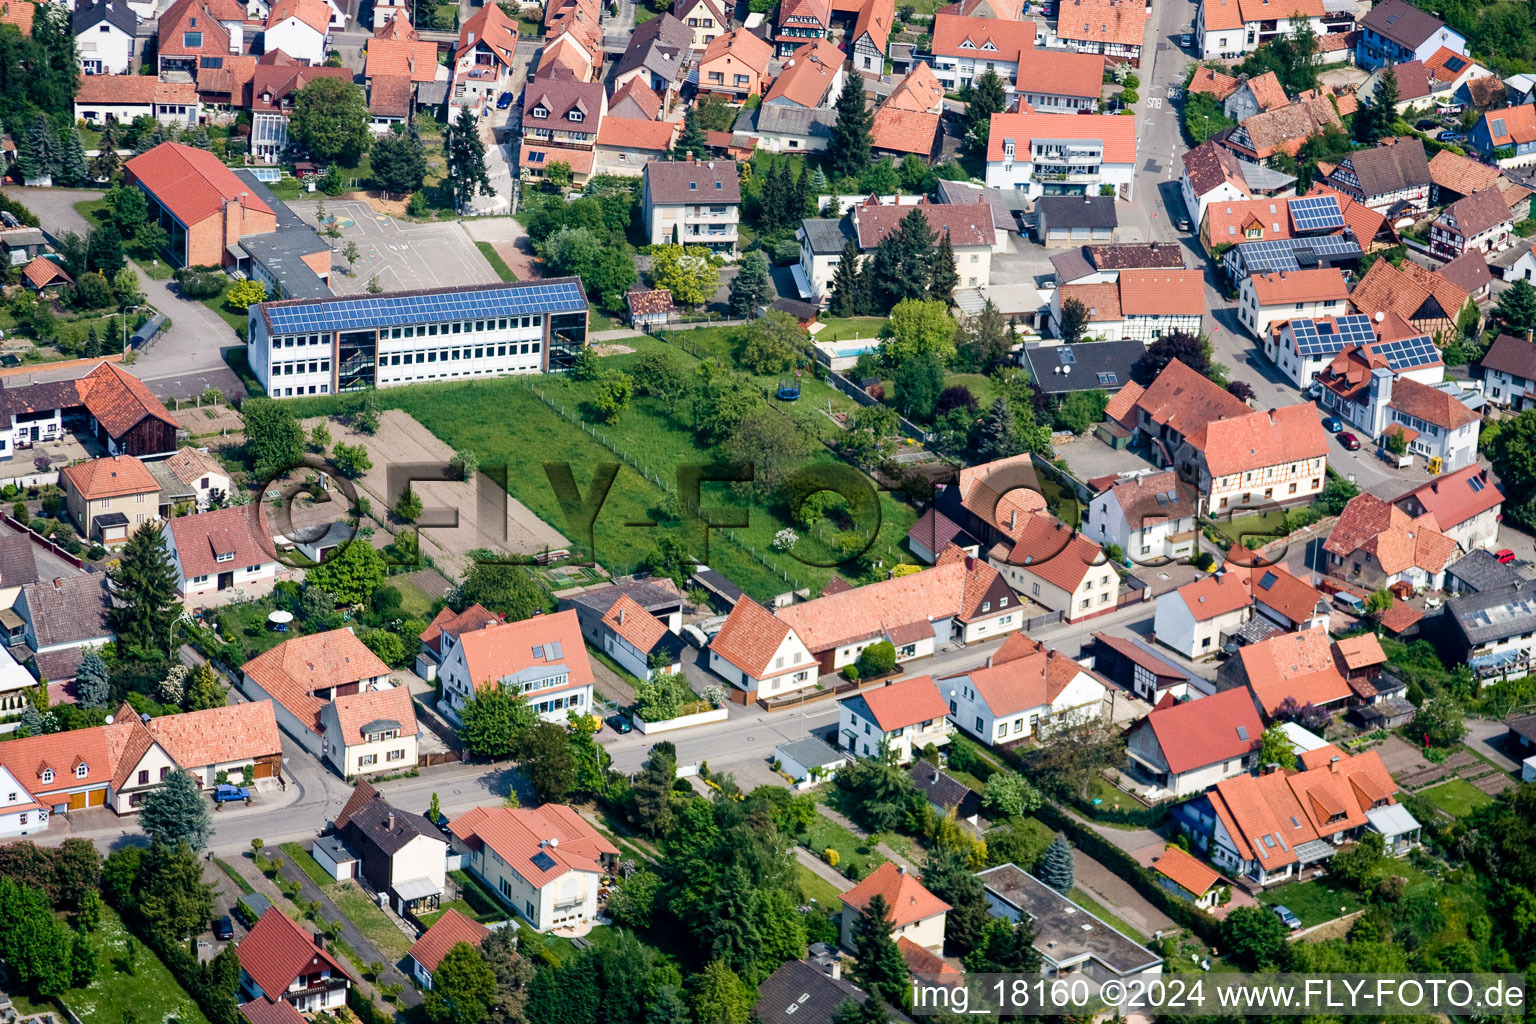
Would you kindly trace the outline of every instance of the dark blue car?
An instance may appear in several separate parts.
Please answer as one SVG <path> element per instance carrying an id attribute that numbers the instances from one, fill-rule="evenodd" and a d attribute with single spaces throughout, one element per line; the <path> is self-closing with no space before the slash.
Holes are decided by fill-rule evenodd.
<path id="1" fill-rule="evenodd" d="M 1322 419 L 1322 425 L 1328 432 L 1336 434 L 1343 430 L 1343 423 L 1338 417 L 1330 416 Z"/>
<path id="2" fill-rule="evenodd" d="M 512 92 L 506 91 L 499 95 L 496 105 L 498 109 L 507 109 L 512 105 L 514 97 Z"/>

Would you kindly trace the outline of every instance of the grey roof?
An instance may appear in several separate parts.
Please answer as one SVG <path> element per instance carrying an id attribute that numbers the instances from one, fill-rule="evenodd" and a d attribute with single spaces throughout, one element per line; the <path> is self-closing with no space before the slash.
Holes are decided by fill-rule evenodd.
<path id="1" fill-rule="evenodd" d="M 592 609 L 599 614 L 605 614 L 621 596 L 628 596 L 648 612 L 679 608 L 683 599 L 676 591 L 652 582 L 642 581 L 632 581 L 593 588 L 571 596 L 569 602 Z"/>
<path id="2" fill-rule="evenodd" d="M 854 231 L 846 218 L 804 218 L 800 224 L 814 255 L 828 255 L 840 253 L 847 241 L 856 240 Z"/>
<path id="3" fill-rule="evenodd" d="M 1056 272 L 1058 286 L 1073 283 L 1096 274 L 1097 270 L 1089 256 L 1087 246 L 1071 249 L 1051 256 L 1050 260 Z"/>
<path id="4" fill-rule="evenodd" d="M 111 25 L 131 37 L 136 33 L 137 17 L 122 0 L 101 0 L 101 2 L 76 5 L 72 16 L 71 25 L 73 34 L 78 36 L 104 22 Z"/>
<path id="5" fill-rule="evenodd" d="M 39 577 L 33 543 L 28 534 L 5 531 L 0 537 L 0 587 L 17 587 L 36 582 Z"/>
<path id="6" fill-rule="evenodd" d="M 1536 630 L 1536 586 L 1527 581 L 1470 595 L 1454 598 L 1446 604 L 1446 614 L 1470 647 L 1506 639 Z"/>
<path id="7" fill-rule="evenodd" d="M 640 68 L 645 68 L 661 78 L 670 81 L 680 81 L 692 46 L 692 30 L 671 14 L 664 12 L 633 30 L 629 43 L 618 64 L 615 76 L 620 76 Z"/>
<path id="8" fill-rule="evenodd" d="M 1506 724 L 1511 732 L 1533 742 L 1536 742 L 1536 713 L 1521 716 L 1508 720 Z"/>
<path id="9" fill-rule="evenodd" d="M 988 893 L 1031 917 L 1036 931 L 1035 948 L 1046 958 L 1058 965 L 1074 964 L 1089 956 L 1121 976 L 1160 963 L 1160 958 L 1037 879 L 1010 863 L 977 873 Z"/>
<path id="10" fill-rule="evenodd" d="M 1044 394 L 1064 394 L 1077 391 L 1103 390 L 1113 393 L 1131 382 L 1131 368 L 1145 352 L 1145 346 L 1140 341 L 1101 341 L 1068 345 L 1041 343 L 1029 343 L 1024 346 L 1023 356 L 1033 378 L 1036 390 Z"/>
<path id="11" fill-rule="evenodd" d="M 833 748 L 821 740 L 814 737 L 809 737 L 791 742 L 778 745 L 775 749 L 775 753 L 782 758 L 788 758 L 807 768 L 825 766 L 848 760 L 848 755 Z"/>
<path id="12" fill-rule="evenodd" d="M 334 863 L 343 863 L 359 859 L 346 846 L 339 836 L 321 836 L 314 840 L 313 847 L 324 852 Z"/>
<path id="13" fill-rule="evenodd" d="M 19 601 L 26 602 L 27 614 L 38 647 L 72 644 L 114 635 L 107 616 L 108 603 L 103 574 L 87 574 L 78 576 L 36 582 L 23 587 Z"/>
<path id="14" fill-rule="evenodd" d="M 332 296 L 332 290 L 300 257 L 326 251 L 330 249 L 314 229 L 304 222 L 249 171 L 237 170 L 237 174 L 259 199 L 267 204 L 276 214 L 277 228 L 274 232 L 242 236 L 238 244 L 272 273 L 283 293 L 283 298 L 315 298 Z"/>
<path id="15" fill-rule="evenodd" d="M 7 248 L 18 248 L 34 246 L 41 246 L 47 243 L 41 228 L 18 228 L 0 232 L 0 246 Z"/>
<path id="16" fill-rule="evenodd" d="M 391 806 L 381 795 L 377 795 L 350 815 L 343 833 L 355 843 L 359 841 L 370 843 L 391 857 L 415 838 L 422 836 L 446 843 L 444 836 L 423 815 L 399 811 Z M 391 813 L 394 819 L 392 829 L 389 822 Z"/>
<path id="17" fill-rule="evenodd" d="M 1444 26 L 1444 22 L 1429 13 L 1422 11 L 1401 0 L 1381 0 L 1360 21 L 1361 28 L 1371 30 L 1383 37 L 1410 49 L 1415 49 Z"/>
<path id="18" fill-rule="evenodd" d="M 829 137 L 837 118 L 837 110 L 824 108 L 811 109 L 791 106 L 787 104 L 774 103 L 761 106 L 755 111 L 754 128 L 748 130 L 760 135 L 770 134 L 817 138 Z M 740 118 L 735 130 L 742 131 Z"/>
<path id="19" fill-rule="evenodd" d="M 1255 191 L 1269 192 L 1285 188 L 1297 181 L 1296 177 L 1265 165 L 1251 163 L 1247 161 L 1239 161 L 1240 172 L 1246 184 Z"/>
<path id="20" fill-rule="evenodd" d="M 196 498 L 196 489 L 184 482 L 172 471 L 163 459 L 144 464 L 159 485 L 161 498 L 168 503 L 173 503 L 179 499 Z"/>
<path id="21" fill-rule="evenodd" d="M 1019 226 L 1013 211 L 1028 210 L 1033 206 L 1023 192 L 1016 190 L 1008 191 L 961 182 L 939 179 L 937 186 L 937 201 L 942 204 L 956 205 L 986 202 L 991 208 L 994 230 L 1019 231 Z"/>
<path id="22" fill-rule="evenodd" d="M 693 576 L 705 589 L 733 605 L 745 597 L 744 591 L 721 573 L 705 566 L 699 566 L 694 569 Z"/>
<path id="23" fill-rule="evenodd" d="M 1363 194 L 1368 197 L 1382 195 L 1409 188 L 1429 185 L 1431 180 L 1426 154 L 1421 140 L 1415 138 L 1351 154 L 1345 161 L 1351 165 Z"/>
<path id="24" fill-rule="evenodd" d="M 0 417 L 8 417 L 24 413 L 74 409 L 83 405 L 75 380 L 61 380 L 5 387 L 0 385 Z"/>
<path id="25" fill-rule="evenodd" d="M 1512 335 L 1500 334 L 1480 361 L 1482 368 L 1497 370 L 1529 380 L 1536 380 L 1536 344 Z"/>
<path id="26" fill-rule="evenodd" d="M 1397 836 L 1413 831 L 1421 827 L 1419 823 L 1403 804 L 1391 804 L 1367 810 L 1366 816 L 1372 828 L 1384 836 Z"/>
<path id="27" fill-rule="evenodd" d="M 642 171 L 653 202 L 667 204 L 710 203 L 739 204 L 741 200 L 739 175 L 734 160 L 721 159 L 704 161 L 648 161 Z"/>
<path id="28" fill-rule="evenodd" d="M 1529 239 L 1519 239 L 1514 245 L 1493 257 L 1487 259 L 1487 263 L 1491 267 L 1503 270 L 1513 266 L 1522 257 L 1531 251 L 1533 247 L 1533 241 Z"/>
<path id="29" fill-rule="evenodd" d="M 1044 196 L 1035 200 L 1035 208 L 1042 227 L 1071 228 L 1115 228 L 1118 224 L 1113 197 L 1093 197 Z"/>
<path id="30" fill-rule="evenodd" d="M 970 316 L 979 314 L 989 299 L 1003 316 L 1020 315 L 1030 315 L 1049 311 L 1049 299 L 1042 296 L 1042 291 L 1031 282 L 1015 284 L 995 284 L 982 287 L 956 289 L 954 296 L 955 305 L 961 313 Z"/>
<path id="31" fill-rule="evenodd" d="M 800 960 L 792 960 L 785 963 L 760 984 L 753 1017 L 758 1024 L 830 1024 L 840 1005 L 850 999 L 861 1005 L 869 996 L 846 979 L 831 977 L 817 967 Z M 898 1012 L 890 1011 L 892 1020 L 909 1024 L 910 1020 Z"/>
<path id="32" fill-rule="evenodd" d="M 258 918 L 265 914 L 267 910 L 271 908 L 271 904 L 267 897 L 259 893 L 248 893 L 238 898 L 243 902 L 253 911 Z"/>
<path id="33" fill-rule="evenodd" d="M 967 803 L 975 803 L 978 797 L 971 789 L 959 780 L 949 775 L 925 759 L 919 759 L 909 771 L 909 777 L 918 790 L 924 794 L 929 801 L 940 807 L 963 809 Z"/>
<path id="34" fill-rule="evenodd" d="M 47 680 L 51 683 L 66 683 L 74 679 L 79 666 L 86 652 L 86 646 L 76 646 L 40 653 L 33 656 L 32 665 L 38 678 Z"/>
<path id="35" fill-rule="evenodd" d="M 1453 589 L 1481 593 L 1515 585 L 1526 581 L 1525 577 L 1512 566 L 1501 563 L 1490 551 L 1478 547 L 1450 565 L 1446 570 L 1448 575 L 1464 585 Z"/>

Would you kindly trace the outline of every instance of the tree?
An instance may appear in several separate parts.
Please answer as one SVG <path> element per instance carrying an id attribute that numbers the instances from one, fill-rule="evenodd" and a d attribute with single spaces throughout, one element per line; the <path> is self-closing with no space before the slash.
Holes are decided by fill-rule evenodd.
<path id="1" fill-rule="evenodd" d="M 82 658 L 76 670 L 75 688 L 78 702 L 83 707 L 92 709 L 104 707 L 108 704 L 110 690 L 108 667 L 96 650 L 89 650 Z"/>
<path id="2" fill-rule="evenodd" d="M 1524 279 L 1516 279 L 1499 298 L 1495 308 L 1494 318 L 1506 332 L 1516 336 L 1529 337 L 1536 328 L 1536 286 Z"/>
<path id="3" fill-rule="evenodd" d="M 850 317 L 866 313 L 868 306 L 868 296 L 863 286 L 863 279 L 860 273 L 860 256 L 857 244 L 850 238 L 845 243 L 831 283 L 830 306 L 833 315 L 839 317 Z"/>
<path id="4" fill-rule="evenodd" d="M 869 278 L 870 312 L 882 313 L 903 301 L 925 299 L 931 294 L 934 275 L 935 234 L 921 208 L 915 206 L 877 246 L 874 254 L 865 265 Z"/>
<path id="5" fill-rule="evenodd" d="M 383 583 L 387 572 L 383 559 L 365 537 L 356 537 L 318 565 L 306 570 L 305 583 L 328 591 L 339 605 L 351 605 L 363 602 Z"/>
<path id="6" fill-rule="evenodd" d="M 348 240 L 342 251 L 342 255 L 348 264 L 349 272 L 353 269 L 357 260 L 360 256 L 360 250 L 355 240 Z"/>
<path id="7" fill-rule="evenodd" d="M 1279 966 L 1288 943 L 1287 927 L 1265 906 L 1243 906 L 1232 909 L 1220 926 L 1221 936 L 1228 957 L 1248 969 L 1258 971 L 1269 970 Z"/>
<path id="8" fill-rule="evenodd" d="M 1176 359 L 1182 362 L 1200 376 L 1211 377 L 1212 371 L 1209 341 L 1184 332 L 1176 332 L 1164 336 L 1153 342 L 1133 366 L 1133 377 L 1144 386 L 1149 386 L 1170 362 Z"/>
<path id="9" fill-rule="evenodd" d="M 1390 610 L 1396 602 L 1390 590 L 1383 587 L 1373 592 L 1366 600 L 1365 609 L 1368 615 L 1379 615 Z"/>
<path id="10" fill-rule="evenodd" d="M 367 448 L 364 444 L 351 445 L 344 443 L 336 443 L 332 453 L 332 460 L 340 473 L 347 478 L 356 479 L 367 473 L 374 466 Z"/>
<path id="11" fill-rule="evenodd" d="M 484 145 L 479 136 L 476 119 L 470 107 L 463 107 L 455 122 L 445 130 L 444 148 L 456 210 L 466 208 L 478 189 L 480 195 L 488 197 L 495 195 L 486 167 Z M 554 168 L 549 168 L 545 174 L 551 174 Z"/>
<path id="12" fill-rule="evenodd" d="M 54 184 L 66 187 L 79 187 L 89 182 L 89 171 L 85 154 L 78 131 L 71 126 L 61 134 L 60 168 L 58 178 Z"/>
<path id="13" fill-rule="evenodd" d="M 193 671 L 185 693 L 184 704 L 187 711 L 200 711 L 224 706 L 227 701 L 227 692 L 209 663 L 204 662 Z"/>
<path id="14" fill-rule="evenodd" d="M 322 454 L 332 443 L 332 436 L 326 423 L 322 421 L 314 426 L 309 435 L 308 446 L 311 451 Z"/>
<path id="15" fill-rule="evenodd" d="M 1008 323 L 991 299 L 987 297 L 980 312 L 962 322 L 959 337 L 959 345 L 962 356 L 974 368 L 984 372 L 1007 360 L 1014 340 L 1013 333 Z"/>
<path id="16" fill-rule="evenodd" d="M 1326 516 L 1337 516 L 1349 501 L 1360 493 L 1358 487 L 1346 478 L 1331 473 L 1315 501 L 1316 508 Z"/>
<path id="17" fill-rule="evenodd" d="M 199 783 L 187 770 L 178 767 L 172 770 L 159 785 L 145 795 L 139 823 L 154 841 L 172 846 L 184 843 L 196 852 L 205 849 L 212 835 L 212 819 L 208 803 L 203 797 Z"/>
<path id="18" fill-rule="evenodd" d="M 804 344 L 804 336 L 798 320 L 788 314 L 776 311 L 769 312 L 737 331 L 734 338 L 740 346 L 738 362 L 755 375 L 770 375 L 784 371 L 793 365 L 798 352 Z"/>
<path id="19" fill-rule="evenodd" d="M 522 733 L 516 754 L 519 765 L 539 799 L 544 802 L 562 803 L 575 786 L 576 762 L 571 750 L 566 729 L 559 725 L 548 722 L 539 722 Z"/>
<path id="20" fill-rule="evenodd" d="M 827 172 L 834 179 L 859 175 L 871 162 L 871 131 L 874 114 L 866 108 L 866 95 L 862 76 L 857 74 L 846 75 L 843 87 L 836 104 L 837 118 L 829 134 L 827 150 Z"/>
<path id="21" fill-rule="evenodd" d="M 304 456 L 304 437 L 302 429 L 287 406 L 271 399 L 256 398 L 245 401 L 241 410 L 244 423 L 245 453 L 256 476 L 263 478 L 270 477 L 302 464 Z"/>
<path id="22" fill-rule="evenodd" d="M 894 365 L 899 366 L 905 361 L 930 353 L 941 361 L 952 357 L 957 326 L 946 304 L 940 301 L 909 299 L 897 303 L 890 313 L 887 331 L 881 342 L 881 356 Z"/>
<path id="23" fill-rule="evenodd" d="M 753 1006 L 752 992 L 736 973 L 723 963 L 714 960 L 700 972 L 689 979 L 690 999 L 697 1024 L 748 1024 Z"/>
<path id="24" fill-rule="evenodd" d="M 683 160 L 689 157 L 699 160 L 708 159 L 709 149 L 705 132 L 698 122 L 696 107 L 690 106 L 686 112 L 682 130 L 670 152 L 671 160 Z"/>
<path id="25" fill-rule="evenodd" d="M 1000 770 L 993 773 L 985 783 L 983 795 L 983 807 L 996 818 L 1017 818 L 1032 813 L 1040 807 L 1044 797 L 1021 775 L 1015 771 Z"/>
<path id="26" fill-rule="evenodd" d="M 745 416 L 724 443 L 725 454 L 733 461 L 754 466 L 754 486 L 762 492 L 772 493 L 797 469 L 811 452 L 810 442 L 802 429 L 786 417 L 764 407 L 760 407 Z"/>
<path id="27" fill-rule="evenodd" d="M 597 263 L 605 246 L 603 241 L 594 229 L 587 227 L 574 227 L 567 225 L 560 228 L 539 244 L 539 250 L 549 271 L 556 275 L 572 275 L 585 277 Z"/>
<path id="28" fill-rule="evenodd" d="M 549 602 L 546 593 L 535 577 L 522 566 L 476 560 L 471 566 L 463 582 L 449 594 L 449 605 L 460 611 L 476 603 L 513 621 L 526 619 L 545 609 Z"/>
<path id="29" fill-rule="evenodd" d="M 557 160 L 545 165 L 545 178 L 547 182 L 562 192 L 572 184 L 574 179 L 574 172 L 569 162 L 562 160 Z"/>
<path id="30" fill-rule="evenodd" d="M 172 624 L 183 612 L 183 605 L 177 594 L 180 575 L 162 541 L 160 530 L 152 523 L 141 527 L 132 534 L 122 551 L 118 565 L 108 570 L 108 578 L 112 585 L 112 597 L 108 617 L 115 633 L 135 656 L 147 660 L 168 649 Z"/>
<path id="31" fill-rule="evenodd" d="M 265 301 L 267 297 L 266 285 L 250 278 L 233 283 L 226 294 L 225 300 L 231 308 L 241 312 L 246 312 L 251 305 Z"/>
<path id="32" fill-rule="evenodd" d="M 66 925 L 56 917 L 45 893 L 36 888 L 21 884 L 10 878 L 0 878 L 0 912 L 4 919 L 0 923 L 0 955 L 23 988 L 41 997 L 51 998 L 63 993 L 73 982 L 74 937 Z"/>
<path id="33" fill-rule="evenodd" d="M 397 667 L 404 663 L 406 654 L 404 642 L 398 634 L 385 629 L 374 628 L 361 630 L 358 635 L 361 642 L 382 661 L 393 667 Z"/>
<path id="34" fill-rule="evenodd" d="M 984 925 L 973 952 L 963 960 L 967 970 L 976 973 L 1019 974 L 1039 972 L 1040 968 L 1040 957 L 1034 946 L 1037 932 L 1028 918 L 1017 923 L 1001 918 L 991 918 Z"/>
<path id="35" fill-rule="evenodd" d="M 131 898 L 138 916 L 144 927 L 165 943 L 176 943 L 206 927 L 213 908 L 213 886 L 202 882 L 202 864 L 196 852 L 186 843 L 171 845 L 155 841 L 141 856 Z M 104 887 L 108 867 L 112 857 L 103 868 Z"/>
<path id="36" fill-rule="evenodd" d="M 893 924 L 888 903 L 882 894 L 874 893 L 851 927 L 851 936 L 858 951 L 851 975 L 855 983 L 875 997 L 882 999 L 893 1006 L 901 1007 L 905 1005 L 909 974 L 905 961 L 891 936 Z"/>
<path id="37" fill-rule="evenodd" d="M 1431 744 L 1438 747 L 1450 747 L 1459 744 L 1466 734 L 1463 711 L 1460 705 L 1454 698 L 1447 696 L 1430 697 L 1420 708 L 1415 718 L 1415 725 Z"/>
<path id="38" fill-rule="evenodd" d="M 1078 298 L 1068 298 L 1061 303 L 1061 311 L 1058 323 L 1058 335 L 1065 344 L 1075 344 L 1081 341 L 1087 327 L 1089 312 L 1085 304 Z"/>
<path id="39" fill-rule="evenodd" d="M 639 774 L 632 783 L 630 816 L 635 825 L 648 835 L 654 836 L 668 832 L 672 818 L 670 796 L 676 776 L 676 761 L 674 744 L 664 741 L 653 746 Z"/>
<path id="40" fill-rule="evenodd" d="M 1047 850 L 1039 872 L 1040 880 L 1064 895 L 1072 889 L 1074 882 L 1074 862 L 1071 848 L 1064 836 L 1058 835 Z"/>
<path id="41" fill-rule="evenodd" d="M 414 522 L 423 513 L 423 501 L 411 486 L 407 485 L 400 494 L 393 509 L 394 515 L 403 522 Z"/>
<path id="42" fill-rule="evenodd" d="M 985 153 L 989 139 L 992 114 L 1003 112 L 1007 107 L 1007 98 L 1003 81 L 991 68 L 973 80 L 968 91 L 968 105 L 964 120 L 964 136 L 967 146 L 975 153 Z"/>
<path id="43" fill-rule="evenodd" d="M 718 269 L 714 264 L 708 249 L 700 246 L 667 245 L 652 250 L 650 276 L 654 286 L 668 290 L 677 304 L 694 307 L 700 306 L 712 299 L 718 284 Z"/>
<path id="44" fill-rule="evenodd" d="M 498 681 L 490 681 L 488 685 L 478 687 L 474 695 L 459 713 L 462 723 L 460 735 L 469 751 L 476 756 L 497 760 L 510 759 L 519 748 L 520 737 L 538 721 L 536 714 L 528 705 L 518 689 L 503 688 Z"/>
<path id="45" fill-rule="evenodd" d="M 729 305 L 731 315 L 739 319 L 754 316 L 773 300 L 774 290 L 769 275 L 768 258 L 758 249 L 744 254 L 738 264 L 738 272 L 730 284 Z"/>
<path id="46" fill-rule="evenodd" d="M 362 89 L 345 77 L 314 78 L 296 93 L 288 128 L 290 137 L 312 157 L 322 162 L 338 161 L 353 167 L 370 143 L 370 116 Z"/>
<path id="47" fill-rule="evenodd" d="M 940 235 L 933 257 L 928 298 L 949 304 L 953 302 L 953 293 L 960 283 L 957 262 L 949 233 L 947 230 Z"/>
<path id="48" fill-rule="evenodd" d="M 1356 113 L 1355 122 L 1357 137 L 1363 142 L 1370 144 L 1392 134 L 1392 124 L 1399 117 L 1395 108 L 1400 99 L 1400 92 L 1398 78 L 1394 67 L 1389 64 L 1381 69 L 1369 103 Z"/>
<path id="49" fill-rule="evenodd" d="M 1329 873 L 1341 878 L 1359 891 L 1366 892 L 1387 862 L 1383 835 L 1367 828 L 1356 841 L 1344 847 L 1329 861 Z"/>
<path id="50" fill-rule="evenodd" d="M 481 943 L 479 952 L 492 971 L 496 981 L 496 991 L 491 1004 L 491 1018 L 496 1021 L 513 1022 L 523 1020 L 523 1010 L 528 994 L 527 989 L 534 976 L 533 959 L 528 956 L 520 955 L 517 948 L 519 930 L 514 927 L 494 930 Z"/>
<path id="51" fill-rule="evenodd" d="M 475 947 L 467 942 L 458 942 L 446 953 L 432 973 L 432 987 L 423 995 L 422 1008 L 431 1024 L 480 1024 L 488 1018 L 490 1006 L 496 995 L 496 975 Z"/>
<path id="52" fill-rule="evenodd" d="M 1288 771 L 1296 764 L 1296 756 L 1294 744 L 1278 723 L 1266 728 L 1261 737 L 1258 752 L 1258 762 L 1260 766 L 1275 764 Z"/>
<path id="53" fill-rule="evenodd" d="M 28 138 L 29 144 L 25 157 L 29 177 L 50 177 L 61 174 L 62 158 L 60 143 L 52 124 L 45 114 L 39 112 L 34 118 Z"/>
<path id="54" fill-rule="evenodd" d="M 113 276 L 125 266 L 121 237 L 115 225 L 109 222 L 91 232 L 86 255 L 86 263 L 89 269 L 99 272 L 106 276 Z"/>
<path id="55" fill-rule="evenodd" d="M 143 303 L 146 298 L 142 290 L 138 274 L 129 266 L 125 265 L 112 276 L 112 289 L 116 296 L 117 305 L 135 305 Z M 121 335 L 109 333 L 109 337 L 117 338 Z"/>
<path id="56" fill-rule="evenodd" d="M 1257 397 L 1257 393 L 1246 381 L 1234 380 L 1228 383 L 1226 390 L 1235 397 L 1245 402 L 1251 402 Z"/>
<path id="57" fill-rule="evenodd" d="M 113 221 L 123 237 L 133 237 L 148 220 L 148 208 L 146 193 L 140 188 L 114 185 L 103 197 L 108 206 Z"/>
<path id="58" fill-rule="evenodd" d="M 402 132 L 391 132 L 379 137 L 372 143 L 370 160 L 374 186 L 384 192 L 387 199 L 391 195 L 408 195 L 422 189 L 427 168 L 425 149 L 418 134 L 413 130 Z"/>
<path id="59" fill-rule="evenodd" d="M 990 410 L 981 423 L 978 444 L 979 453 L 983 461 L 993 461 L 1018 455 L 1027 450 L 1018 435 L 1012 408 L 1005 398 L 999 397 L 994 402 Z"/>
<path id="60" fill-rule="evenodd" d="M 882 640 L 869 645 L 860 654 L 857 660 L 857 664 L 861 677 L 867 678 L 890 674 L 896 668 L 896 649 L 889 641 Z"/>
<path id="61" fill-rule="evenodd" d="M 652 349 L 639 354 L 631 365 L 630 373 L 638 394 L 657 398 L 670 405 L 683 397 L 688 389 L 688 373 L 679 360 L 669 349 Z"/>
<path id="62" fill-rule="evenodd" d="M 920 422 L 929 422 L 933 417 L 935 408 L 944 383 L 944 368 L 939 356 L 932 352 L 925 352 L 898 362 L 893 383 L 894 396 L 898 407 L 908 418 Z"/>
<path id="63" fill-rule="evenodd" d="M 1072 391 L 1064 398 L 1055 412 L 1055 422 L 1058 427 L 1076 434 L 1083 434 L 1095 424 L 1102 420 L 1110 398 L 1101 388 L 1087 391 Z"/>
<path id="64" fill-rule="evenodd" d="M 611 424 L 618 422 L 623 409 L 627 406 L 633 390 L 633 382 L 629 375 L 618 371 L 612 371 L 602 374 L 595 383 L 590 403 L 591 407 L 600 422 Z"/>

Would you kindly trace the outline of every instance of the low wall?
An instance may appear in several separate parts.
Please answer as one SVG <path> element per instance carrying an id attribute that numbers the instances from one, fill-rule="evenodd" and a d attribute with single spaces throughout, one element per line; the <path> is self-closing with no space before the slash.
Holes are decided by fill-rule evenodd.
<path id="1" fill-rule="evenodd" d="M 670 731 L 727 720 L 729 716 L 727 707 L 723 706 L 708 711 L 685 715 L 659 722 L 645 722 L 637 715 L 632 715 L 631 719 L 635 729 L 646 735 Z"/>

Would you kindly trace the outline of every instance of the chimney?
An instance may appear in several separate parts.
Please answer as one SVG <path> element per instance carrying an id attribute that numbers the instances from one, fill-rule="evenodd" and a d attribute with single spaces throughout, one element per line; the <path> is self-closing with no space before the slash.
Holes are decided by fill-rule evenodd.
<path id="1" fill-rule="evenodd" d="M 939 772 L 936 768 L 930 775 L 930 783 L 935 784 L 939 781 Z"/>
<path id="2" fill-rule="evenodd" d="M 324 949 L 325 947 L 325 939 L 323 934 L 319 932 L 314 932 L 313 937 L 314 943 L 317 948 Z"/>
<path id="3" fill-rule="evenodd" d="M 626 610 L 622 608 L 619 611 L 618 624 L 622 626 L 625 620 Z"/>
<path id="4" fill-rule="evenodd" d="M 1009 529 L 1011 530 L 1016 529 L 1017 521 L 1017 509 L 1010 510 Z"/>
<path id="5" fill-rule="evenodd" d="M 1336 756 L 1330 757 L 1330 771 L 1336 775 L 1340 771 L 1341 761 L 1340 757 Z"/>
<path id="6" fill-rule="evenodd" d="M 969 555 L 965 555 L 965 571 L 969 572 L 976 567 L 976 560 Z"/>
<path id="7" fill-rule="evenodd" d="M 395 826 L 395 812 L 392 810 L 387 813 L 385 821 L 386 830 L 393 832 Z"/>
<path id="8" fill-rule="evenodd" d="M 52 582 L 53 586 L 56 591 L 61 589 L 61 578 L 55 577 Z"/>
<path id="9" fill-rule="evenodd" d="M 985 662 L 985 667 L 990 669 L 993 665 L 993 656 L 989 654 Z"/>
<path id="10" fill-rule="evenodd" d="M 897 869 L 899 875 L 905 875 L 907 872 L 905 865 L 898 865 Z"/>

